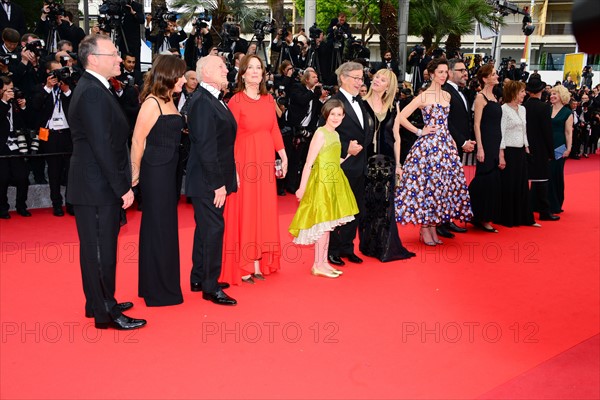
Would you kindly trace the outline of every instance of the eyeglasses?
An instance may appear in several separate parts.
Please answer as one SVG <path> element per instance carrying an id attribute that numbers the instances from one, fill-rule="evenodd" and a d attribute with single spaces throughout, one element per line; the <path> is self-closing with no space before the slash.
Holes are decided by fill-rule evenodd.
<path id="1" fill-rule="evenodd" d="M 454 71 L 458 72 L 463 73 L 467 72 L 467 69 L 466 68 L 463 68 L 459 69 L 454 69 Z"/>
<path id="2" fill-rule="evenodd" d="M 118 52 L 114 52 L 112 53 L 92 53 L 93 55 L 100 56 L 121 57 L 120 56 Z"/>
<path id="3" fill-rule="evenodd" d="M 352 75 L 345 74 L 345 76 L 346 76 L 353 79 L 358 82 L 360 82 L 364 81 L 364 79 L 361 75 L 361 77 L 350 76 Z"/>

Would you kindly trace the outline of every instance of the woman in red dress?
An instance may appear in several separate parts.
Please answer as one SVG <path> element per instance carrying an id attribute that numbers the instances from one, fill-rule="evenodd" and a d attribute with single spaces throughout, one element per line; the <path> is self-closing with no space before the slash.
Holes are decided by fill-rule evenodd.
<path id="1" fill-rule="evenodd" d="M 241 282 L 254 283 L 255 279 L 264 281 L 264 276 L 280 269 L 280 257 L 281 253 L 278 214 L 275 169 L 275 151 L 280 155 L 284 177 L 287 171 L 287 158 L 280 130 L 277 123 L 274 98 L 267 93 L 266 85 L 265 70 L 262 60 L 257 55 L 247 55 L 241 61 L 238 74 L 236 92 L 227 104 L 233 114 L 238 126 L 234 150 L 239 182 L 238 191 L 228 197 L 224 212 L 225 226 L 221 280 L 235 285 Z"/>

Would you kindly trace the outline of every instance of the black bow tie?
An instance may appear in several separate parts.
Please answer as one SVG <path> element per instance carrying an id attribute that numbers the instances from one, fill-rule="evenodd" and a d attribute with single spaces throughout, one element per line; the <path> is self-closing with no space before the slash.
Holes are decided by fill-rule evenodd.
<path id="1" fill-rule="evenodd" d="M 360 100 L 362 100 L 360 96 L 358 95 L 352 97 L 352 102 L 360 102 Z"/>
<path id="2" fill-rule="evenodd" d="M 464 87 L 460 87 L 459 85 L 458 90 L 459 92 L 464 94 L 465 93 L 465 89 Z"/>
<path id="3" fill-rule="evenodd" d="M 224 97 L 223 91 L 220 91 L 218 96 L 218 100 L 222 101 L 223 99 L 223 95 Z"/>

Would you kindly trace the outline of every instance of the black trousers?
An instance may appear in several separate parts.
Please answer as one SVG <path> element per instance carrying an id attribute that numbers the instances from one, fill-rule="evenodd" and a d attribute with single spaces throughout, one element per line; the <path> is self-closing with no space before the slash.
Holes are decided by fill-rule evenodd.
<path id="1" fill-rule="evenodd" d="M 196 225 L 192 253 L 192 260 L 191 283 L 201 283 L 203 292 L 208 293 L 213 293 L 217 291 L 218 287 L 218 279 L 221 273 L 222 263 L 222 256 L 224 229 L 224 206 L 218 209 L 213 203 L 214 197 L 192 197 L 192 202 L 194 210 L 194 216 Z"/>
<path id="2" fill-rule="evenodd" d="M 530 187 L 530 207 L 534 212 L 538 212 L 542 215 L 546 215 L 550 214 L 550 204 L 548 198 L 548 191 L 549 183 L 546 179 L 546 181 L 532 181 Z"/>
<path id="3" fill-rule="evenodd" d="M 355 219 L 347 224 L 339 226 L 332 231 L 330 235 L 330 239 L 328 255 L 335 256 L 343 256 L 355 253 L 354 252 L 354 244 L 353 242 L 356 236 L 360 218 L 364 215 L 365 199 L 365 176 L 363 175 L 357 177 L 347 177 L 351 188 L 354 194 L 359 210 L 359 214 L 355 215 Z"/>
<path id="4" fill-rule="evenodd" d="M 26 203 L 27 199 L 29 182 L 28 178 L 29 174 L 29 170 L 24 158 L 18 158 L 0 158 L 0 211 L 8 211 L 10 207 L 9 208 L 7 193 L 9 184 L 16 186 L 16 208 L 27 208 Z M 17 150 L 11 153 L 14 154 L 20 154 Z"/>
<path id="5" fill-rule="evenodd" d="M 80 262 L 84 293 L 86 298 L 85 311 L 94 313 L 95 321 L 99 323 L 108 322 L 112 319 L 119 317 L 122 313 L 118 310 L 115 296 L 115 288 L 117 253 L 117 243 L 120 226 L 119 222 L 121 206 L 116 204 L 105 206 L 74 205 L 75 217 L 80 244 Z"/>
<path id="6" fill-rule="evenodd" d="M 550 160 L 549 167 L 550 171 L 548 197 L 550 205 L 550 210 L 552 214 L 561 213 L 564 200 L 564 193 L 565 187 L 564 174 L 565 158 L 560 158 L 559 160 Z"/>
<path id="7" fill-rule="evenodd" d="M 70 155 L 47 155 L 46 160 L 48 167 L 48 178 L 50 190 L 50 197 L 53 206 L 63 206 L 63 200 L 60 190 L 61 182 L 66 185 L 70 159 Z M 71 153 L 73 147 L 69 128 L 61 131 L 51 131 L 47 142 L 41 142 L 41 148 L 45 154 L 58 153 Z"/>

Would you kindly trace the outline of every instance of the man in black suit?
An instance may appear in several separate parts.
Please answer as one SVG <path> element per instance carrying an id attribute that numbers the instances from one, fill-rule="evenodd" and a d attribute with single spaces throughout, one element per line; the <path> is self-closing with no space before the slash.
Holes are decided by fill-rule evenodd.
<path id="1" fill-rule="evenodd" d="M 346 115 L 336 130 L 339 134 L 342 148 L 340 158 L 347 158 L 341 166 L 348 180 L 357 202 L 359 213 L 354 221 L 336 228 L 330 235 L 330 241 L 328 259 L 331 264 L 340 266 L 345 264 L 341 257 L 346 257 L 350 262 L 357 263 L 364 261 L 354 253 L 354 243 L 361 214 L 364 209 L 365 180 L 367 159 L 366 148 L 372 143 L 374 132 L 374 122 L 366 110 L 362 99 L 358 95 L 364 78 L 362 65 L 355 62 L 346 62 L 340 66 L 336 72 L 340 87 L 338 93 L 332 97 L 340 100 L 344 105 Z"/>
<path id="2" fill-rule="evenodd" d="M 442 88 L 451 94 L 450 104 L 450 111 L 448 117 L 448 128 L 450 133 L 456 144 L 459 157 L 462 161 L 463 152 L 473 152 L 476 141 L 471 140 L 473 133 L 473 121 L 471 115 L 471 105 L 467 97 L 463 92 L 466 87 L 468 76 L 468 71 L 463 61 L 459 59 L 455 58 L 448 60 L 449 68 L 449 74 L 447 82 Z M 440 225 L 437 228 L 438 235 L 449 238 L 455 237 L 452 232 L 465 233 L 467 229 L 459 227 L 451 221 Z"/>
<path id="3" fill-rule="evenodd" d="M 196 226 L 192 254 L 191 291 L 203 291 L 202 298 L 220 305 L 234 305 L 238 302 L 223 291 L 228 285 L 217 282 L 221 272 L 224 225 L 223 213 L 226 196 L 236 191 L 238 187 L 234 157 L 234 145 L 237 128 L 237 124 L 231 112 L 221 100 L 221 90 L 227 87 L 227 67 L 219 56 L 206 56 L 199 60 L 197 66 L 197 76 L 200 84 L 190 103 L 188 118 L 188 126 L 191 146 L 186 178 L 186 196 L 191 197 L 195 215 Z"/>
<path id="4" fill-rule="evenodd" d="M 290 104 L 285 114 L 285 124 L 288 128 L 283 136 L 284 143 L 289 164 L 288 169 L 289 172 L 284 180 L 285 184 L 285 189 L 290 193 L 295 193 L 299 186 L 301 175 L 307 156 L 310 139 L 315 131 L 321 111 L 322 104 L 320 100 L 322 93 L 322 86 L 319 81 L 316 71 L 309 66 L 305 71 L 300 82 L 294 83 L 291 87 L 289 93 Z"/>
<path id="5" fill-rule="evenodd" d="M 40 148 L 42 154 L 63 153 L 68 154 L 52 155 L 46 157 L 48 168 L 48 178 L 50 190 L 50 196 L 53 208 L 53 215 L 59 217 L 65 216 L 62 208 L 63 198 L 60 191 L 61 182 L 69 168 L 69 160 L 72 149 L 71 135 L 67 118 L 72 92 L 68 84 L 60 81 L 52 71 L 56 71 L 62 68 L 61 64 L 56 61 L 49 61 L 47 65 L 48 76 L 44 85 L 37 85 L 32 97 L 32 110 L 37 119 L 36 128 L 48 129 L 49 134 L 47 140 L 42 140 Z M 67 211 L 72 215 L 72 206 L 67 203 Z"/>
<path id="6" fill-rule="evenodd" d="M 73 93 L 68 118 L 73 144 L 73 150 L 68 179 L 67 201 L 73 204 L 80 243 L 80 260 L 84 292 L 86 299 L 86 317 L 94 317 L 96 328 L 136 329 L 145 325 L 147 321 L 128 317 L 121 312 L 132 307 L 132 303 L 118 303 L 114 297 L 117 254 L 117 243 L 121 208 L 125 209 L 131 205 L 134 197 L 131 189 L 132 177 L 127 144 L 129 129 L 126 117 L 109 89 L 109 78 L 119 75 L 121 58 L 109 37 L 95 35 L 86 37 L 79 45 L 79 60 L 85 71 Z"/>
<path id="7" fill-rule="evenodd" d="M 141 71 L 140 66 L 141 41 L 140 26 L 144 24 L 145 20 L 144 8 L 142 4 L 133 0 L 130 4 L 125 5 L 126 12 L 122 22 L 123 34 L 120 39 L 119 48 L 122 54 L 127 52 L 134 56 L 136 61 L 134 68 L 137 71 Z"/>
<path id="8" fill-rule="evenodd" d="M 397 60 L 393 59 L 391 51 L 386 51 L 384 55 L 384 57 L 379 67 L 379 69 L 388 69 L 392 71 L 398 78 L 399 74 L 399 66 Z"/>
<path id="9" fill-rule="evenodd" d="M 18 31 L 20 35 L 24 35 L 26 32 L 26 27 L 25 18 L 23 10 L 20 5 L 15 3 L 10 0 L 0 0 L 0 32 L 5 28 L 9 27 L 14 29 Z"/>
<path id="10" fill-rule="evenodd" d="M 530 191 L 530 195 L 532 210 L 539 212 L 540 220 L 551 221 L 555 221 L 560 219 L 560 217 L 551 213 L 548 197 L 549 162 L 554 156 L 554 150 L 552 128 L 552 107 L 547 103 L 541 101 L 541 95 L 546 85 L 539 77 L 532 77 L 527 84 L 526 89 L 529 94 L 529 98 L 524 104 L 526 111 L 526 128 L 530 154 L 528 166 L 528 177 L 531 183 Z"/>

